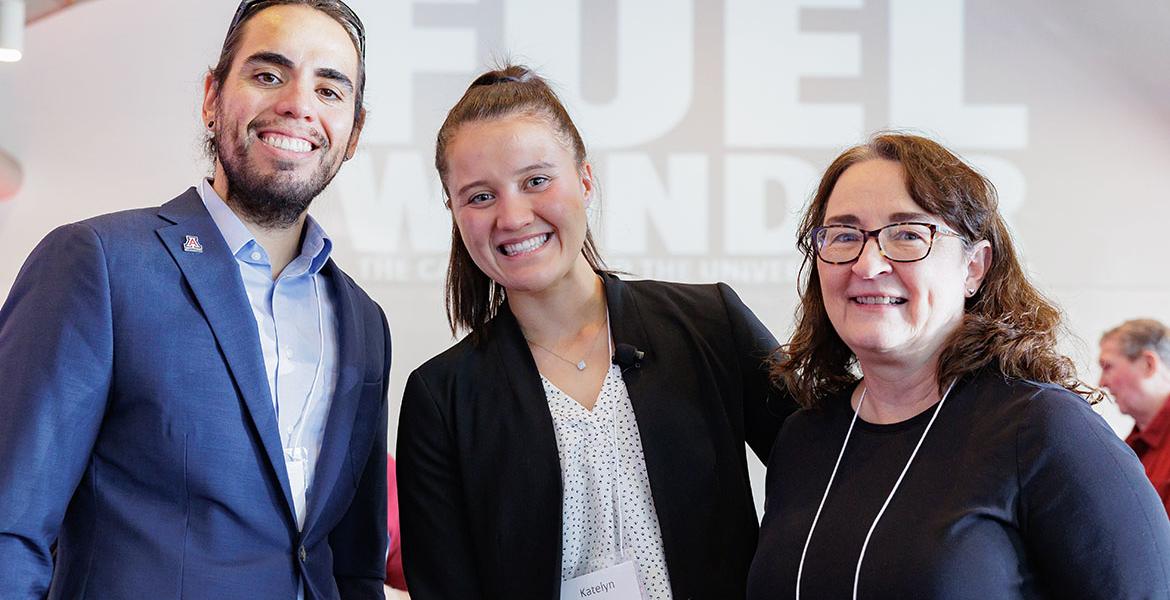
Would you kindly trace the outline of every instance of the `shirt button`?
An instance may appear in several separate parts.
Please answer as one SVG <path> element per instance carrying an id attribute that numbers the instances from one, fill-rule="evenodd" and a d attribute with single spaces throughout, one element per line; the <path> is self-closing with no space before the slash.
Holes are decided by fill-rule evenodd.
<path id="1" fill-rule="evenodd" d="M 256 260 L 257 261 L 261 260 L 262 256 L 260 252 L 256 251 L 253 251 L 250 256 L 251 256 L 252 260 Z"/>
<path id="2" fill-rule="evenodd" d="M 302 563 L 307 562 L 307 552 L 304 546 L 300 545 L 298 551 L 298 555 L 299 559 Z"/>

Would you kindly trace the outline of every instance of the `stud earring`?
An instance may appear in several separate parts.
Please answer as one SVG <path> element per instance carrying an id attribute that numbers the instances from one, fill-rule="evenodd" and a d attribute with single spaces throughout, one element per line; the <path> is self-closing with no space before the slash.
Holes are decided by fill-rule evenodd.
<path id="1" fill-rule="evenodd" d="M 207 123 L 207 126 L 209 129 L 213 127 L 215 122 L 212 120 Z"/>

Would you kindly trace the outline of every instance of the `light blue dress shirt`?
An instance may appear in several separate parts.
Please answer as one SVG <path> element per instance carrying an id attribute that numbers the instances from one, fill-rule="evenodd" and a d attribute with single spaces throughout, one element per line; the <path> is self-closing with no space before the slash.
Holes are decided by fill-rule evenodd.
<path id="1" fill-rule="evenodd" d="M 338 372 L 337 318 L 329 282 L 319 273 L 331 254 L 332 243 L 313 217 L 307 217 L 300 252 L 274 280 L 268 254 L 238 217 L 218 195 L 206 179 L 197 188 L 206 207 L 235 257 L 257 325 L 273 406 L 276 413 L 299 528 L 303 528 L 307 505 L 311 500 L 312 481 L 320 451 Z"/>

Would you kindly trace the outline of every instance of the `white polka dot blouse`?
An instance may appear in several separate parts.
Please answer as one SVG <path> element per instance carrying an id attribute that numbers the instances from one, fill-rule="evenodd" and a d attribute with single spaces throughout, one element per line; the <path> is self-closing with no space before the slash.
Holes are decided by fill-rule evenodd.
<path id="1" fill-rule="evenodd" d="M 554 425 L 563 479 L 562 534 L 562 580 L 567 580 L 620 562 L 618 526 L 620 505 L 622 548 L 627 556 L 634 557 L 645 597 L 654 600 L 671 600 L 671 594 L 660 528 L 650 488 L 640 436 L 631 402 L 618 365 L 611 365 L 593 410 L 589 411 L 542 376 L 542 381 Z"/>

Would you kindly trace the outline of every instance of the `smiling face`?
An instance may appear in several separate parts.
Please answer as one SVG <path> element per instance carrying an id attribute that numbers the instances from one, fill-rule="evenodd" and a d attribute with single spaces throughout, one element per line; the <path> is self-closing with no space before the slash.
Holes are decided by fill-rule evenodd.
<path id="1" fill-rule="evenodd" d="M 938 234 L 927 257 L 917 262 L 901 263 L 889 261 L 881 255 L 874 239 L 869 239 L 857 261 L 846 264 L 831 264 L 818 260 L 817 269 L 826 312 L 837 333 L 863 364 L 870 362 L 906 361 L 918 364 L 937 357 L 946 338 L 961 321 L 968 289 L 977 289 L 990 263 L 990 245 L 985 241 L 976 242 L 969 251 L 959 238 Z M 949 229 L 939 218 L 928 214 L 912 199 L 906 187 L 903 169 L 899 163 L 881 159 L 871 159 L 852 165 L 839 178 L 827 202 L 823 224 L 846 224 L 872 231 L 894 222 L 913 221 L 931 223 Z"/>
<path id="2" fill-rule="evenodd" d="M 245 219 L 264 226 L 286 227 L 297 221 L 312 200 L 326 186 L 356 146 L 359 132 L 354 126 L 358 54 L 345 28 L 326 14 L 303 5 L 278 5 L 259 12 L 246 23 L 234 62 L 223 84 L 216 86 L 210 73 L 205 82 L 204 123 L 212 123 L 217 149 L 214 189 Z"/>
<path id="3" fill-rule="evenodd" d="M 590 165 L 579 162 L 544 119 L 527 115 L 514 115 L 498 119 L 467 123 L 458 128 L 448 145 L 446 156 L 448 167 L 445 179 L 454 219 L 466 248 L 479 270 L 511 293 L 543 293 L 574 277 L 592 277 L 592 270 L 582 253 L 587 229 L 586 207 L 594 190 Z"/>

